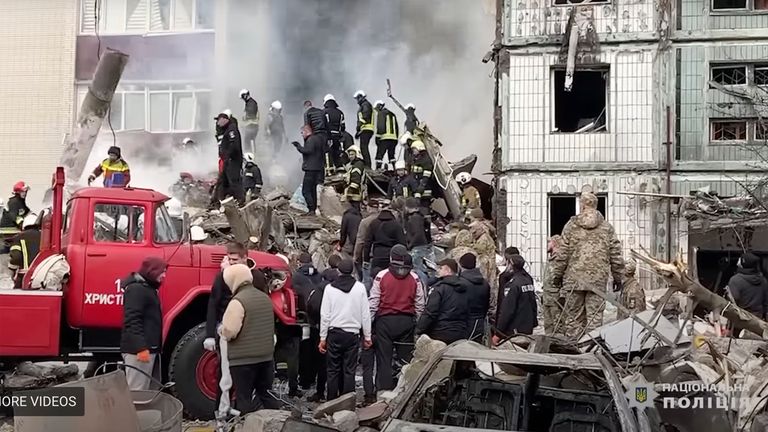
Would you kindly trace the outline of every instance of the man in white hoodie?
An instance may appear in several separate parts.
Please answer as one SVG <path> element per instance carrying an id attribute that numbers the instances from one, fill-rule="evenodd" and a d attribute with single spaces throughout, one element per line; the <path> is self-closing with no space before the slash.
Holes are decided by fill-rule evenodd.
<path id="1" fill-rule="evenodd" d="M 354 266 L 352 260 L 345 259 L 338 265 L 339 277 L 325 288 L 321 306 L 320 335 L 319 351 L 327 356 L 327 401 L 355 391 L 355 371 L 357 366 L 360 333 L 362 329 L 364 339 L 363 343 L 364 349 L 370 349 L 372 345 L 371 332 L 371 320 L 366 287 L 352 276 Z"/>

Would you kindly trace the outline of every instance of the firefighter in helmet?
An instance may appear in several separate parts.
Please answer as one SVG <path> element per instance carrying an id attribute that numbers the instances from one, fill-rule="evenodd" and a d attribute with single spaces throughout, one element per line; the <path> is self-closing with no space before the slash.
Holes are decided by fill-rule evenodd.
<path id="1" fill-rule="evenodd" d="M 434 165 L 424 143 L 420 140 L 416 140 L 411 143 L 411 148 L 413 155 L 413 162 L 411 168 L 413 176 L 419 186 L 416 191 L 420 196 L 423 208 L 430 209 L 433 201 L 433 194 L 432 190 Z"/>
<path id="2" fill-rule="evenodd" d="M 347 154 L 350 162 L 347 169 L 345 195 L 348 202 L 354 207 L 359 209 L 360 204 L 363 192 L 362 189 L 365 167 L 360 148 L 356 144 L 347 149 Z"/>
<path id="3" fill-rule="evenodd" d="M 14 288 L 20 289 L 22 286 L 23 279 L 33 261 L 39 252 L 41 235 L 39 227 L 38 216 L 30 212 L 24 217 L 22 225 L 23 231 L 12 240 L 10 250 L 8 267 L 14 274 Z"/>
<path id="4" fill-rule="evenodd" d="M 13 194 L 9 199 L 5 207 L 0 220 L 0 230 L 5 229 L 10 229 L 15 232 L 21 227 L 23 219 L 30 213 L 30 210 L 26 203 L 26 198 L 29 188 L 25 182 L 19 181 L 13 185 Z"/>
<path id="5" fill-rule="evenodd" d="M 480 208 L 481 204 L 481 200 L 479 192 L 475 187 L 470 184 L 472 178 L 471 174 L 465 172 L 457 174 L 456 178 L 455 178 L 462 190 L 461 205 L 463 214 L 468 218 L 472 209 Z"/>

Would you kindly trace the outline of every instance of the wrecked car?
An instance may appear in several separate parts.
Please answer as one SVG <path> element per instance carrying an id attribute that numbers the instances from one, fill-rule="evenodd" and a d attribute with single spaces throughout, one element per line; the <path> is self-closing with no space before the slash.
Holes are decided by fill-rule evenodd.
<path id="1" fill-rule="evenodd" d="M 624 387 L 608 361 L 600 353 L 574 354 L 535 353 L 510 350 L 493 350 L 472 342 L 460 341 L 433 355 L 412 386 L 393 401 L 392 414 L 382 427 L 382 432 L 438 431 L 491 430 L 550 432 L 634 432 L 659 430 L 658 417 L 653 408 L 647 408 L 642 413 L 630 408 Z"/>

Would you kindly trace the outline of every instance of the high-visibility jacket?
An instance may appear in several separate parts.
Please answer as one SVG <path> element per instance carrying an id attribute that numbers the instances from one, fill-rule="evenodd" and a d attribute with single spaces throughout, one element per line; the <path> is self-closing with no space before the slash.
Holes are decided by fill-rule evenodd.
<path id="1" fill-rule="evenodd" d="M 39 252 L 41 232 L 37 229 L 28 229 L 21 232 L 12 242 L 9 255 L 9 269 L 15 272 L 16 287 L 21 289 L 21 283 L 24 276 L 35 258 Z"/>
<path id="2" fill-rule="evenodd" d="M 357 128 L 357 132 L 366 131 L 374 131 L 374 111 L 372 105 L 364 98 L 359 104 Z"/>
<path id="3" fill-rule="evenodd" d="M 93 175 L 97 177 L 103 174 L 104 178 L 103 183 L 104 187 L 113 188 L 124 188 L 130 181 L 130 169 L 128 164 L 122 159 L 113 162 L 108 158 L 103 160 L 101 164 L 93 171 Z"/>
<path id="4" fill-rule="evenodd" d="M 478 190 L 473 186 L 468 185 L 463 188 L 461 200 L 461 204 L 464 211 L 468 212 L 475 208 L 479 208 L 480 206 L 481 198 Z"/>
<path id="5" fill-rule="evenodd" d="M 396 116 L 386 108 L 384 108 L 376 113 L 376 138 L 382 140 L 398 140 L 399 136 L 399 127 Z"/>
<path id="6" fill-rule="evenodd" d="M 412 163 L 411 170 L 419 185 L 417 192 L 420 196 L 419 197 L 423 199 L 431 199 L 433 194 L 432 191 L 432 179 L 434 166 L 429 154 L 425 151 L 419 153 L 414 159 Z"/>
<path id="7" fill-rule="evenodd" d="M 351 161 L 348 167 L 346 177 L 347 175 L 345 194 L 348 201 L 353 201 L 357 202 L 362 201 L 362 185 L 365 166 L 364 161 L 356 157 L 353 161 Z"/>

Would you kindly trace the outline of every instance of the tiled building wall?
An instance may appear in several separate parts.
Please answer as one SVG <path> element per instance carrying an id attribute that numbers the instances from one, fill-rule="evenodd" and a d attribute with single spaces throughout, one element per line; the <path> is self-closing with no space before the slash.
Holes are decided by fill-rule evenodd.
<path id="1" fill-rule="evenodd" d="M 69 133 L 73 122 L 73 93 L 76 36 L 77 28 L 77 0 L 26 0 L 21 8 L 18 1 L 0 1 L 0 52 L 4 53 L 0 64 L 0 153 L 3 167 L 0 171 L 0 196 L 6 200 L 13 183 L 22 179 L 31 184 L 30 203 L 39 204 L 45 191 L 49 186 L 55 166 L 60 157 L 64 134 Z M 33 205 L 35 210 L 39 209 L 39 205 Z"/>
<path id="2" fill-rule="evenodd" d="M 682 0 L 679 16 L 679 25 L 682 30 L 721 30 L 744 29 L 762 29 L 768 27 L 768 16 L 765 9 L 759 10 L 766 3 L 761 0 L 749 0 L 745 3 L 748 7 L 743 10 L 736 10 L 722 11 L 712 10 L 712 0 Z"/>
<path id="3" fill-rule="evenodd" d="M 518 164 L 533 163 L 652 162 L 654 158 L 654 135 L 660 133 L 660 128 L 654 128 L 654 76 L 654 48 L 630 50 L 606 48 L 598 55 L 598 62 L 609 66 L 607 132 L 583 133 L 554 133 L 553 104 L 554 105 L 552 67 L 558 65 L 558 57 L 556 53 L 545 54 L 511 55 L 509 71 L 502 79 L 501 90 L 506 97 L 503 101 L 504 118 L 502 135 L 503 163 L 505 167 Z"/>

